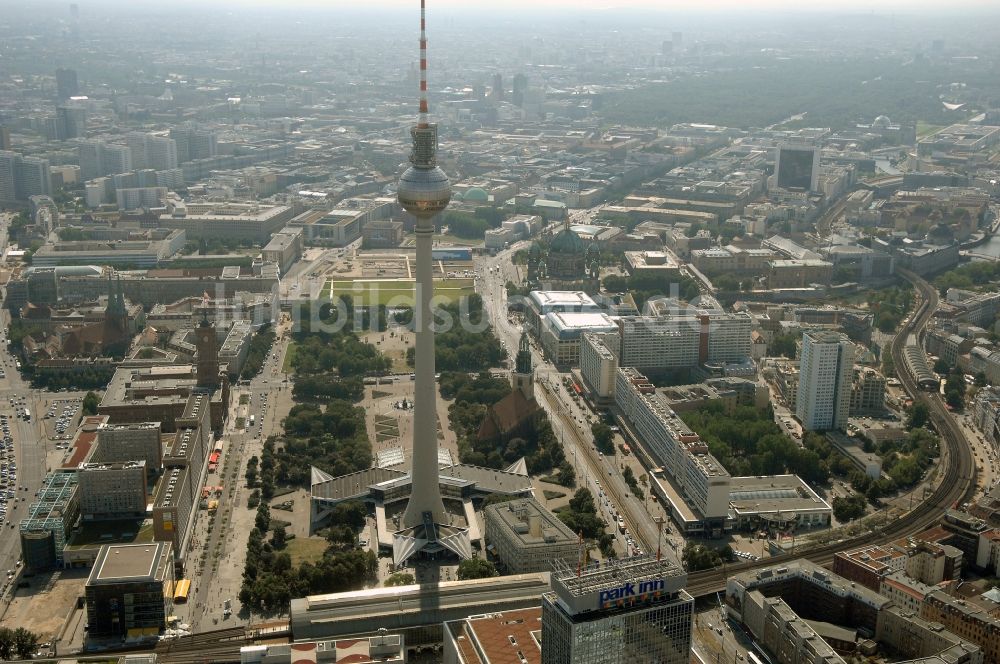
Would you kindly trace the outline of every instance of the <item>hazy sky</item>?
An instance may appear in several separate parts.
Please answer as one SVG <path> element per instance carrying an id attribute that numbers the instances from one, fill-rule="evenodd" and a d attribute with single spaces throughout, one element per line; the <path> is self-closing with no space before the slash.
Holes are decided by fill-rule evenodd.
<path id="1" fill-rule="evenodd" d="M 617 8 L 639 8 L 647 10 L 676 11 L 736 10 L 751 11 L 762 9 L 777 9 L 796 12 L 822 10 L 862 10 L 870 12 L 903 11 L 907 12 L 930 11 L 951 11 L 958 7 L 992 9 L 997 7 L 997 0 L 428 0 L 429 6 L 458 6 L 464 9 L 500 10 L 514 6 L 539 8 L 544 7 L 574 9 L 607 10 Z M 227 4 L 249 4 L 287 7 L 291 5 L 306 5 L 334 9 L 338 7 L 351 8 L 362 6 L 418 6 L 417 0 L 368 0 L 358 3 L 347 0 L 215 0 Z"/>
<path id="2" fill-rule="evenodd" d="M 720 11 L 747 13 L 775 10 L 790 13 L 828 12 L 875 13 L 951 13 L 956 11 L 977 10 L 1000 11 L 1000 3 L 995 0 L 428 0 L 431 9 L 440 7 L 452 12 L 509 12 L 513 9 L 588 11 L 606 11 L 620 9 L 655 11 L 670 13 L 708 13 Z M 419 7 L 419 0 L 176 0 L 169 5 L 194 6 L 205 8 L 271 7 L 277 9 L 291 9 L 295 7 L 319 8 L 332 11 L 364 12 L 381 8 Z M 102 5 L 123 4 L 131 9 L 141 9 L 143 4 L 127 0 L 78 0 L 82 10 L 88 5 Z"/>

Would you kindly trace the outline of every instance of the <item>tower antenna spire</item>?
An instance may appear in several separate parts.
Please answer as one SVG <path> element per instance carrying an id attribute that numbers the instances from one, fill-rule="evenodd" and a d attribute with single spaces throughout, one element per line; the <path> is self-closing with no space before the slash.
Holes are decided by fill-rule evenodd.
<path id="1" fill-rule="evenodd" d="M 419 114 L 418 126 L 422 128 L 428 127 L 429 123 L 428 119 L 429 109 L 427 94 L 427 48 L 426 25 L 426 0 L 421 0 L 420 5 L 421 9 L 420 14 L 420 91 Z"/>

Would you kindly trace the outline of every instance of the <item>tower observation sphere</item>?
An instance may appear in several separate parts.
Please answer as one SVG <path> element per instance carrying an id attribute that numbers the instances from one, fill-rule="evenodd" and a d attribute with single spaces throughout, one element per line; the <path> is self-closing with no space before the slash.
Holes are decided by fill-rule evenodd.
<path id="1" fill-rule="evenodd" d="M 414 144 L 410 160 L 412 165 L 402 175 L 398 184 L 397 197 L 401 207 L 418 219 L 418 226 L 427 226 L 434 216 L 446 209 L 451 197 L 451 188 L 449 178 L 436 164 L 435 156 L 437 136 L 436 125 L 418 126 L 411 130 Z"/>

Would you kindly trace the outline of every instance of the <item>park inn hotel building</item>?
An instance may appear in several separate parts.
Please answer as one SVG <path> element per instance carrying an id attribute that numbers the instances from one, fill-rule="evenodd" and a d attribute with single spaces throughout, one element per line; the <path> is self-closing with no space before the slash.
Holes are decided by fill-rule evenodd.
<path id="1" fill-rule="evenodd" d="M 542 661 L 546 664 L 688 664 L 690 657 L 694 600 L 684 589 L 687 577 L 683 571 L 667 561 L 641 556 L 613 562 L 603 567 L 592 566 L 580 571 L 558 563 L 551 577 L 552 591 L 542 596 Z"/>

